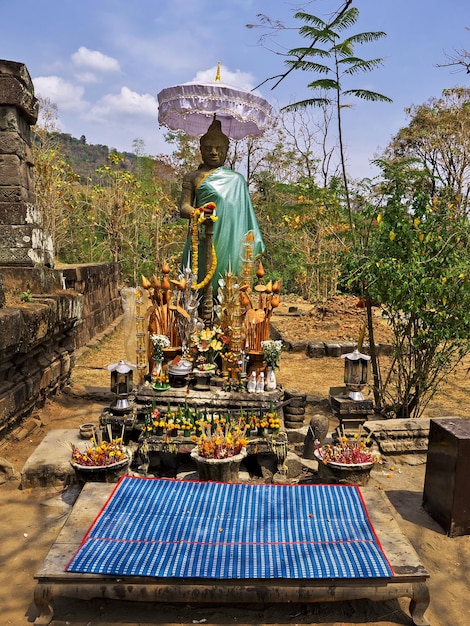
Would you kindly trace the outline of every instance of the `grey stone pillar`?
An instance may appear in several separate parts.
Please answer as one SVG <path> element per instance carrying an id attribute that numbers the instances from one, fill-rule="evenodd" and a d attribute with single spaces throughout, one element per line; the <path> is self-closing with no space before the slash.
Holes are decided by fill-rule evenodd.
<path id="1" fill-rule="evenodd" d="M 25 64 L 0 59 L 0 266 L 45 267 L 53 268 L 53 260 L 52 237 L 43 229 L 42 216 L 35 205 L 34 186 L 32 175 L 33 161 L 31 147 L 32 142 L 30 126 L 36 123 L 38 112 L 38 102 L 34 94 L 34 88 Z"/>

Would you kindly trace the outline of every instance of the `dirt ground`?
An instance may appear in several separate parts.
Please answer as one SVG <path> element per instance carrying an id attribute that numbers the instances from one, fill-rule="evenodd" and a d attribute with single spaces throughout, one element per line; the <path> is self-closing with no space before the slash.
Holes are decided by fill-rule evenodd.
<path id="1" fill-rule="evenodd" d="M 153 624 L 321 624 L 325 626 L 391 626 L 412 624 L 406 599 L 383 602 L 358 601 L 307 605 L 235 606 L 142 605 L 107 601 L 80 602 L 60 599 L 52 626 L 108 626 L 122 624 L 133 626 Z M 383 464 L 373 471 L 370 486 L 384 491 L 395 508 L 399 525 L 414 547 L 430 575 L 429 585 L 431 600 L 426 616 L 432 626 L 467 626 L 470 622 L 470 536 L 449 538 L 421 507 L 425 473 L 425 455 L 405 455 L 385 458 Z M 22 626 L 32 623 L 37 615 L 33 602 L 35 583 L 33 576 L 62 527 L 77 494 L 76 489 L 19 489 L 19 480 L 9 480 L 0 485 L 0 626 Z M 74 370 L 70 387 L 32 416 L 39 425 L 19 441 L 12 437 L 0 444 L 0 457 L 12 463 L 17 473 L 49 429 L 74 428 L 85 422 L 96 422 L 107 403 L 84 398 L 81 394 L 85 389 L 109 388 L 108 364 L 123 357 L 123 332 L 119 330 L 97 347 L 84 353 L 79 359 Z M 299 301 L 288 301 L 282 305 L 275 323 L 289 339 L 357 340 L 364 314 L 353 299 L 341 299 L 324 310 Z M 326 400 L 330 386 L 342 385 L 343 359 L 308 359 L 302 354 L 283 352 L 278 380 L 285 388 L 305 391 L 319 403 L 309 407 L 309 412 L 328 411 Z M 468 364 L 464 364 L 427 409 L 427 416 L 459 415 L 470 418 Z M 298 315 L 288 311 L 291 306 L 296 306 Z M 330 424 L 333 428 L 336 420 L 330 415 Z M 383 327 L 384 339 L 388 330 Z"/>

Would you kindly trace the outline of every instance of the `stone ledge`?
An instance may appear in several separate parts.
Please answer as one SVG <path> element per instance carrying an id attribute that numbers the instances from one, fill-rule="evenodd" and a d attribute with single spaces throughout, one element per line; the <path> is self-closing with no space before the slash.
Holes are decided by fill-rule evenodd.
<path id="1" fill-rule="evenodd" d="M 427 452 L 428 446 L 429 431 L 431 418 L 418 418 L 416 419 L 397 419 L 375 420 L 368 421 L 362 426 L 372 439 L 376 441 L 382 453 L 420 453 Z M 456 416 L 444 416 L 438 419 L 467 419 L 467 418 Z"/>
<path id="2" fill-rule="evenodd" d="M 67 486 L 73 482 L 75 476 L 74 471 L 70 464 L 71 451 L 65 443 L 69 442 L 79 446 L 84 446 L 85 441 L 79 437 L 79 433 L 78 429 L 56 429 L 49 431 L 25 463 L 21 472 L 21 488 L 56 486 Z"/>

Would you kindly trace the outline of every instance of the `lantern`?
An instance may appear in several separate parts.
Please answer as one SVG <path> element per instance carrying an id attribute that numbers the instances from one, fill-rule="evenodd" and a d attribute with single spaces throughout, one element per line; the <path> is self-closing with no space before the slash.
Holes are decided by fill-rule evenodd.
<path id="1" fill-rule="evenodd" d="M 116 363 L 108 365 L 108 369 L 111 373 L 111 392 L 116 395 L 116 402 L 113 408 L 124 410 L 129 409 L 128 396 L 131 392 L 133 387 L 133 370 L 136 369 L 136 365 L 121 360 Z"/>
<path id="2" fill-rule="evenodd" d="M 359 401 L 363 401 L 364 397 L 361 391 L 363 387 L 367 384 L 369 360 L 370 362 L 370 356 L 361 353 L 356 349 L 352 352 L 341 356 L 345 359 L 344 382 L 349 392 L 348 397 L 353 400 Z"/>

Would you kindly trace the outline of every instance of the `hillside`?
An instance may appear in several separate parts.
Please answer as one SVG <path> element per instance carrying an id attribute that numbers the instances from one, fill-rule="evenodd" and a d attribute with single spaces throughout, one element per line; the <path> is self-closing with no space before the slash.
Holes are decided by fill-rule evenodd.
<path id="1" fill-rule="evenodd" d="M 51 137 L 57 144 L 60 148 L 62 153 L 75 172 L 80 175 L 83 181 L 90 178 L 93 182 L 97 182 L 96 170 L 104 165 L 110 152 L 116 149 L 100 144 L 88 144 L 84 135 L 77 139 L 69 134 L 56 132 L 51 134 Z M 131 171 L 135 171 L 137 163 L 137 156 L 132 153 L 124 152 L 124 159 L 121 168 Z"/>

